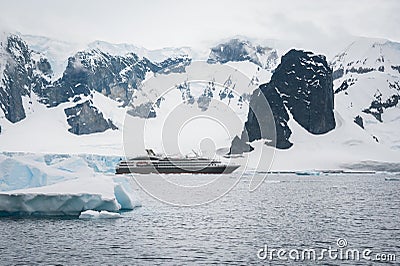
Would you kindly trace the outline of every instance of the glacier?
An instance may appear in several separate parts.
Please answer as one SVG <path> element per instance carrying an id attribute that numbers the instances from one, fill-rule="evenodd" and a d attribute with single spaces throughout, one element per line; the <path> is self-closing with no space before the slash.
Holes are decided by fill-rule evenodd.
<path id="1" fill-rule="evenodd" d="M 90 210 L 100 212 L 104 211 L 113 212 L 124 210 L 131 210 L 142 205 L 132 189 L 129 177 L 120 176 L 116 177 L 111 173 L 114 157 L 109 158 L 105 157 L 84 155 L 36 154 L 14 153 L 1 153 L 0 158 L 0 216 L 8 216 L 12 215 L 21 216 L 78 216 L 83 212 Z M 108 216 L 101 212 L 99 216 Z"/>

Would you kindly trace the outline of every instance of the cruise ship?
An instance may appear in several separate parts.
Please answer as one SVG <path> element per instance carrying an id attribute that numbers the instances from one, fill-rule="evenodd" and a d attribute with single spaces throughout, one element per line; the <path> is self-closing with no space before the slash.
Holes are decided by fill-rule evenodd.
<path id="1" fill-rule="evenodd" d="M 150 149 L 146 151 L 148 156 L 141 156 L 126 160 L 120 161 L 116 168 L 116 174 L 126 174 L 131 173 L 148 174 L 152 173 L 175 174 L 185 173 L 202 174 L 227 174 L 231 173 L 241 166 L 230 164 L 232 165 L 225 164 L 220 161 L 199 157 L 191 158 L 185 157 L 185 158 L 162 156 L 157 156 L 154 152 Z"/>

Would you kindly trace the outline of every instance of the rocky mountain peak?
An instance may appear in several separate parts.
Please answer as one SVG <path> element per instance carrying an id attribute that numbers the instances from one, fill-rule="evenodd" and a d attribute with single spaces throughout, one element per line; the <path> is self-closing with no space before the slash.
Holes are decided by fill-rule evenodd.
<path id="1" fill-rule="evenodd" d="M 276 66 L 278 57 L 276 50 L 268 47 L 263 47 L 259 45 L 254 45 L 250 42 L 246 40 L 236 39 L 231 39 L 230 41 L 220 44 L 212 48 L 209 57 L 207 61 L 209 63 L 225 63 L 231 61 L 235 62 L 244 61 L 249 61 L 254 63 L 262 68 L 270 70 Z"/>
<path id="2" fill-rule="evenodd" d="M 26 116 L 22 100 L 22 96 L 30 96 L 31 93 L 41 89 L 43 84 L 47 84 L 49 77 L 52 72 L 51 67 L 46 58 L 38 53 L 34 53 L 29 49 L 27 45 L 19 36 L 11 34 L 7 36 L 6 40 L 1 42 L 0 53 L 0 106 L 6 118 L 11 122 L 15 123 L 25 118 Z"/>
<path id="3" fill-rule="evenodd" d="M 375 71 L 394 74 L 399 74 L 400 66 L 400 44 L 383 39 L 365 38 L 359 38 L 353 42 L 343 51 L 333 58 L 331 65 L 334 72 L 334 79 L 337 79 L 348 73 L 352 73 L 363 74 Z"/>
<path id="4" fill-rule="evenodd" d="M 313 53 L 293 49 L 283 56 L 280 64 L 275 70 L 269 83 L 261 85 L 253 94 L 250 101 L 250 109 L 245 127 L 248 137 L 248 141 L 252 141 L 265 138 L 269 140 L 270 136 L 262 136 L 259 128 L 266 125 L 260 125 L 252 110 L 258 109 L 257 102 L 260 102 L 259 97 L 265 97 L 269 104 L 275 121 L 276 133 L 276 139 L 275 143 L 277 148 L 285 149 L 291 147 L 290 137 L 292 133 L 288 123 L 291 116 L 301 126 L 309 132 L 313 134 L 323 134 L 335 128 L 333 91 L 332 72 L 326 60 L 325 56 L 311 54 Z M 237 150 L 235 147 L 230 150 Z"/>

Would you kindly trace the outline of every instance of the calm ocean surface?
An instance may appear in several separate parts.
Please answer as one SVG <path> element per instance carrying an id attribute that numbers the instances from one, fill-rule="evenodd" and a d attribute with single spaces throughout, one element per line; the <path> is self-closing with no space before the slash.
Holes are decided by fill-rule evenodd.
<path id="1" fill-rule="evenodd" d="M 282 261 L 275 256 L 273 260 L 260 260 L 257 256 L 258 251 L 266 245 L 270 248 L 290 250 L 314 249 L 318 250 L 331 248 L 338 248 L 337 239 L 342 238 L 347 241 L 347 248 L 362 250 L 372 249 L 371 258 L 376 254 L 395 254 L 397 261 L 392 264 L 400 264 L 400 181 L 385 181 L 385 173 L 375 175 L 328 175 L 317 176 L 271 175 L 255 192 L 249 193 L 248 188 L 249 182 L 245 178 L 228 194 L 218 201 L 200 207 L 180 208 L 164 204 L 139 191 L 143 207 L 122 214 L 123 219 L 82 220 L 78 219 L 42 218 L 0 218 L 0 265 L 28 264 L 87 265 L 149 265 L 159 264 L 176 265 L 199 264 L 293 264 L 294 260 Z M 357 261 L 337 260 L 326 258 L 319 264 L 340 265 L 365 265 L 377 263 L 364 260 Z M 300 265 L 314 264 L 313 260 L 306 260 L 296 263 Z"/>

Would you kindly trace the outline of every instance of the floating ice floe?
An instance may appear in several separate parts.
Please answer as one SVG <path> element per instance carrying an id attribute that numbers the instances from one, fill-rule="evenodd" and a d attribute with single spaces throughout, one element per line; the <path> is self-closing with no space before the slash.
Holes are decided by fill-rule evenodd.
<path id="1" fill-rule="evenodd" d="M 121 182 L 121 180 L 114 180 L 112 176 L 98 175 L 91 178 L 71 180 L 64 181 L 56 184 L 40 187 L 9 191 L 0 193 L 0 215 L 29 215 L 50 216 L 67 215 L 78 216 L 82 211 L 91 210 L 116 212 L 122 210 L 130 210 L 140 205 L 139 201 L 134 198 L 130 188 L 125 185 L 129 182 Z"/>
<path id="2" fill-rule="evenodd" d="M 118 213 L 110 212 L 106 211 L 102 211 L 86 210 L 88 211 L 83 211 L 79 216 L 80 219 L 113 219 L 122 218 L 122 216 Z"/>
<path id="3" fill-rule="evenodd" d="M 54 216 L 65 215 L 78 216 L 86 210 L 116 212 L 123 210 L 130 210 L 141 205 L 135 196 L 128 177 L 109 175 L 95 172 L 80 156 L 68 156 L 50 164 L 44 160 L 44 155 L 17 155 L 11 156 L 0 155 L 0 216 L 11 215 L 27 216 L 31 215 L 42 216 Z"/>

